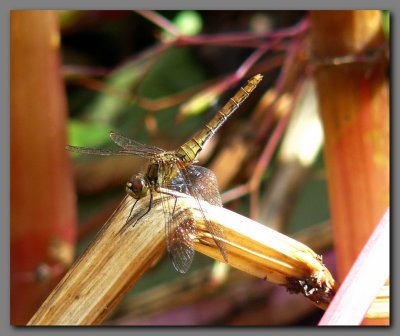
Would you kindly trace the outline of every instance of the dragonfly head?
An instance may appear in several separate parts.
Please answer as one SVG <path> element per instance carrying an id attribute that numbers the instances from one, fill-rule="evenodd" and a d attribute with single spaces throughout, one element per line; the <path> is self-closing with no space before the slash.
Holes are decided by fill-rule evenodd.
<path id="1" fill-rule="evenodd" d="M 131 177 L 130 178 L 126 184 L 125 191 L 126 189 L 127 194 L 136 199 L 139 199 L 146 196 L 148 194 L 149 190 L 149 185 L 147 181 L 144 176 L 140 175 L 136 175 Z"/>

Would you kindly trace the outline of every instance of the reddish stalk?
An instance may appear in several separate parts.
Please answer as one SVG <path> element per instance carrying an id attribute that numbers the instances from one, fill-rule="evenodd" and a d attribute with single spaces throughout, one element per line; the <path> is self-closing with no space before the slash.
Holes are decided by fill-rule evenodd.
<path id="1" fill-rule="evenodd" d="M 156 25 L 168 32 L 174 36 L 177 37 L 181 35 L 181 33 L 177 27 L 163 16 L 158 14 L 156 11 L 146 10 L 136 10 L 137 13 L 152 22 Z"/>
<path id="2" fill-rule="evenodd" d="M 323 124 L 325 136 L 324 152 L 325 156 L 330 203 L 335 241 L 335 250 L 337 254 L 339 279 L 344 279 L 377 223 L 383 211 L 387 208 L 389 201 L 389 88 L 387 76 L 387 60 L 382 54 L 381 58 L 375 59 L 374 63 L 359 62 L 336 65 L 335 63 L 317 66 L 314 71 L 319 99 L 320 113 Z M 336 11 L 332 12 L 316 11 L 311 13 L 312 25 L 312 52 L 314 60 L 325 60 L 352 54 L 357 55 L 374 53 L 385 41 L 382 27 L 380 11 L 354 10 L 356 11 Z M 335 31 L 335 38 L 331 38 L 331 31 Z"/>
<path id="3" fill-rule="evenodd" d="M 236 71 L 233 77 L 237 79 L 242 79 L 254 65 L 258 59 L 262 57 L 273 45 L 273 44 L 269 45 L 265 45 L 258 49 L 245 61 L 242 64 Z"/>
<path id="4" fill-rule="evenodd" d="M 163 42 L 166 44 L 172 44 L 176 46 L 213 45 L 239 47 L 258 48 L 264 44 L 270 39 L 274 44 L 277 40 L 281 40 L 301 35 L 309 28 L 309 22 L 308 18 L 301 21 L 295 26 L 278 30 L 271 32 L 258 34 L 245 32 L 216 34 L 214 35 L 206 35 L 186 36 L 181 34 L 174 24 L 154 11 L 144 11 L 138 10 L 137 13 L 152 22 L 159 27 L 172 34 L 177 39 L 173 41 Z"/>
<path id="5" fill-rule="evenodd" d="M 275 89 L 275 98 L 270 105 L 265 113 L 264 119 L 261 124 L 257 137 L 257 143 L 265 139 L 267 133 L 271 125 L 272 115 L 274 111 L 277 102 L 281 96 L 284 91 L 285 87 L 288 83 L 289 76 L 296 70 L 296 66 L 295 62 L 298 61 L 299 54 L 301 50 L 302 44 L 303 42 L 299 40 L 294 41 L 289 49 L 287 54 L 283 63 L 282 69 L 276 82 Z"/>
<path id="6" fill-rule="evenodd" d="M 58 15 L 56 11 L 23 10 L 11 11 L 10 20 L 10 174 L 10 322 L 14 325 L 24 325 L 57 283 L 63 273 L 72 261 L 75 247 L 76 224 L 75 211 L 75 192 L 73 186 L 72 167 L 68 155 L 63 149 L 67 142 L 66 126 L 67 120 L 65 92 L 62 79 L 59 49 L 59 32 Z"/>

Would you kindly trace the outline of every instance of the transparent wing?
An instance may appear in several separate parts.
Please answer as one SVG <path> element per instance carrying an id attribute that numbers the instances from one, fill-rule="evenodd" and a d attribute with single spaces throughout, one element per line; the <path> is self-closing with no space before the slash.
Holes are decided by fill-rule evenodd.
<path id="1" fill-rule="evenodd" d="M 108 156 L 113 155 L 125 155 L 132 156 L 134 155 L 142 157 L 149 159 L 153 158 L 155 154 L 147 152 L 130 150 L 123 150 L 125 149 L 119 150 L 106 149 L 96 148 L 84 147 L 72 146 L 68 145 L 64 148 L 69 151 L 81 153 L 85 154 L 98 155 Z"/>
<path id="2" fill-rule="evenodd" d="M 222 207 L 222 202 L 218 188 L 218 183 L 215 174 L 211 170 L 204 167 L 194 165 L 190 165 L 184 169 L 185 174 L 193 187 L 197 192 L 201 199 L 206 201 L 211 204 Z"/>
<path id="3" fill-rule="evenodd" d="M 199 200 L 204 200 L 214 205 L 222 206 L 222 204 L 215 174 L 211 170 L 198 166 L 193 165 L 180 169 L 176 165 L 177 173 L 171 181 L 167 183 L 163 182 L 163 187 L 190 195 L 196 199 L 198 207 L 201 213 L 207 229 L 211 234 L 225 261 L 227 261 L 227 252 L 223 241 L 224 233 L 223 229 L 215 225 L 207 219 L 206 211 L 202 207 Z M 192 239 L 190 237 L 194 235 L 196 231 L 196 227 L 193 220 L 188 219 L 183 223 L 177 223 L 172 221 L 173 209 L 167 209 L 164 213 L 169 212 L 169 217 L 166 221 L 166 230 L 167 248 L 175 268 L 184 274 L 190 266 L 194 255 L 194 248 Z"/>
<path id="4" fill-rule="evenodd" d="M 82 153 L 84 154 L 105 155 L 132 155 L 132 153 L 125 150 L 113 150 L 96 148 L 82 147 L 72 146 L 69 145 L 64 148 L 69 151 Z"/>
<path id="5" fill-rule="evenodd" d="M 194 256 L 194 248 L 191 236 L 195 235 L 195 226 L 192 218 L 187 218 L 180 222 L 174 221 L 172 220 L 175 209 L 175 201 L 172 205 L 168 199 L 167 192 L 162 191 L 161 195 L 165 220 L 165 229 L 167 249 L 170 258 L 175 269 L 181 273 L 186 273 L 190 267 Z M 179 169 L 173 179 L 170 178 L 169 172 L 177 167 L 174 165 L 160 166 L 162 171 L 158 172 L 163 175 L 160 184 L 163 189 L 175 190 L 180 192 L 187 193 L 188 190 L 184 182 L 185 181 Z"/>
<path id="6" fill-rule="evenodd" d="M 130 139 L 122 135 L 112 131 L 111 133 L 110 131 L 110 138 L 119 146 L 130 152 L 130 151 L 135 154 L 140 152 L 142 153 L 153 154 L 153 155 L 162 153 L 164 150 L 160 148 L 154 146 L 143 144 L 132 139 Z"/>
<path id="7" fill-rule="evenodd" d="M 214 205 L 222 206 L 221 198 L 219 193 L 218 186 L 215 174 L 209 169 L 199 166 L 191 165 L 180 170 L 189 194 L 196 199 L 199 209 L 201 213 L 207 229 L 212 236 L 224 259 L 227 263 L 228 258 L 224 241 L 224 233 L 223 228 L 214 224 L 207 219 L 207 215 L 199 200 L 204 200 Z"/>

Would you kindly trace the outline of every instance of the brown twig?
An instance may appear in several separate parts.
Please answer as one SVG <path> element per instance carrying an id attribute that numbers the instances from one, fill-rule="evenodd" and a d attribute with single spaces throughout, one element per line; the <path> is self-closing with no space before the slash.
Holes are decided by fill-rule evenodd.
<path id="1" fill-rule="evenodd" d="M 152 211 L 141 219 L 140 223 L 122 231 L 134 200 L 126 198 L 86 251 L 77 261 L 30 321 L 29 325 L 88 325 L 101 323 L 112 310 L 124 294 L 158 259 L 164 252 L 164 217 L 159 196 L 155 196 Z M 331 299 L 335 291 L 334 281 L 326 267 L 322 264 L 319 256 L 306 246 L 294 240 L 251 220 L 225 209 L 202 202 L 202 207 L 206 210 L 208 219 L 223 229 L 225 233 L 223 238 L 228 256 L 228 264 L 250 274 L 277 284 L 285 285 L 292 292 L 301 292 L 321 308 L 325 308 Z M 198 210 L 196 201 L 187 195 L 176 194 L 179 200 L 176 205 L 176 214 L 173 219 L 179 223 L 190 218 L 196 223 L 197 229 L 196 235 L 192 237 L 196 250 L 222 262 L 223 258 L 212 237 L 205 227 L 202 216 Z M 143 198 L 136 204 L 135 213 L 140 214 L 148 208 L 148 198 Z M 170 197 L 171 207 L 175 204 L 175 197 Z"/>

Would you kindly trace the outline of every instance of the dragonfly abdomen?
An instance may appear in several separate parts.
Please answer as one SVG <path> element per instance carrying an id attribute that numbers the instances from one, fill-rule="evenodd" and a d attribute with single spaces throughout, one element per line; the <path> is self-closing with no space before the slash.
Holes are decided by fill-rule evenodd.
<path id="1" fill-rule="evenodd" d="M 201 130 L 179 148 L 176 153 L 184 163 L 191 164 L 210 138 L 214 135 L 227 119 L 237 109 L 256 87 L 262 79 L 262 75 L 258 74 L 250 79 L 245 86 L 241 87 L 231 99 L 221 108 L 210 122 Z"/>

